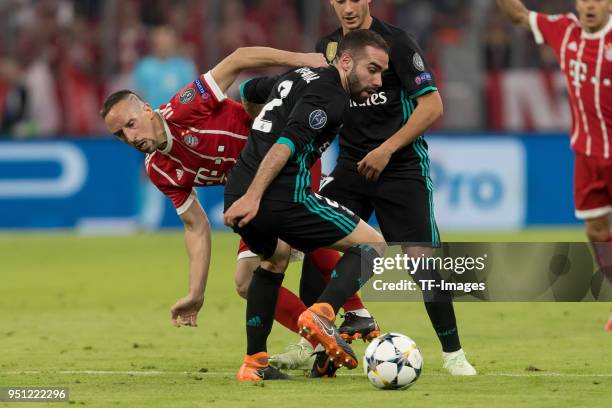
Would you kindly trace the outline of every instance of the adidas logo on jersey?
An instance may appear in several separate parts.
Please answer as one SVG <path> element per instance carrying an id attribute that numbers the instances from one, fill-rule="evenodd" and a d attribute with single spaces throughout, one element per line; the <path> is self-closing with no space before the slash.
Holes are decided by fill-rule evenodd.
<path id="1" fill-rule="evenodd" d="M 570 42 L 567 48 L 571 51 L 576 51 L 578 50 L 577 43 L 574 41 Z"/>
<path id="2" fill-rule="evenodd" d="M 182 169 L 176 169 L 176 175 L 178 180 L 180 181 L 183 176 L 184 172 Z"/>

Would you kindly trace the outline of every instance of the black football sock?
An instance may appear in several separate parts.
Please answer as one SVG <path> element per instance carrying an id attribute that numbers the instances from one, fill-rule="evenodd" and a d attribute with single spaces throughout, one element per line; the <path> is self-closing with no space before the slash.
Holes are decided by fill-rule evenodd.
<path id="1" fill-rule="evenodd" d="M 308 307 L 315 303 L 325 288 L 325 283 L 321 275 L 321 273 L 312 261 L 309 254 L 306 253 L 302 264 L 302 271 L 300 281 L 300 288 L 299 292 L 300 298 L 306 307 Z"/>
<path id="2" fill-rule="evenodd" d="M 429 318 L 441 344 L 444 352 L 452 352 L 461 349 L 461 346 L 456 321 L 453 304 L 452 302 L 425 302 L 425 307 L 427 311 Z"/>
<path id="3" fill-rule="evenodd" d="M 451 352 L 459 350 L 461 348 L 452 299 L 450 292 L 439 289 L 435 287 L 423 293 L 425 307 L 432 325 L 442 346 L 443 352 Z M 441 282 L 441 277 L 437 271 L 431 271 L 419 269 L 411 276 L 417 283 L 421 280 L 429 280 L 433 279 L 437 282 Z"/>
<path id="4" fill-rule="evenodd" d="M 278 291 L 284 278 L 284 274 L 271 272 L 260 267 L 258 267 L 254 272 L 248 291 L 247 299 L 246 318 L 247 344 L 247 354 L 252 355 L 263 351 L 267 351 L 266 343 L 272 327 L 278 295 Z"/>
<path id="5" fill-rule="evenodd" d="M 322 303 L 329 303 L 333 308 L 336 315 L 340 308 L 350 296 L 357 292 L 373 274 L 374 259 L 380 255 L 369 245 L 360 245 L 352 247 L 345 252 L 338 262 L 331 276 L 331 280 L 324 290 L 317 302 Z"/>

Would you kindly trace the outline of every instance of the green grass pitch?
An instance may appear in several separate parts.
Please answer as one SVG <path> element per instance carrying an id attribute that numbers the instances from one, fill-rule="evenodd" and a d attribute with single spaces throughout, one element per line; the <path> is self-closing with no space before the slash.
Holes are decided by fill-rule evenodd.
<path id="1" fill-rule="evenodd" d="M 213 257 L 206 299 L 197 328 L 175 328 L 170 326 L 169 307 L 187 291 L 187 260 L 180 231 L 117 237 L 90 237 L 67 234 L 32 235 L 28 234 L 0 234 L 0 386 L 69 386 L 71 405 L 93 407 L 169 407 L 246 406 L 281 407 L 372 406 L 525 407 L 612 407 L 612 333 L 603 332 L 604 323 L 612 311 L 610 303 L 461 303 L 456 305 L 463 347 L 481 375 L 473 378 L 451 378 L 441 367 L 441 350 L 421 303 L 372 303 L 368 305 L 385 330 L 408 334 L 419 344 L 426 364 L 417 385 L 406 391 L 380 391 L 369 385 L 360 367 L 331 380 L 309 380 L 296 371 L 292 382 L 268 382 L 261 386 L 237 383 L 233 378 L 245 350 L 244 303 L 234 292 L 233 279 L 236 239 L 231 233 L 213 234 Z M 448 241 L 584 241 L 581 230 L 541 230 L 507 234 L 443 234 Z M 276 353 L 298 338 L 276 324 L 269 342 L 269 350 Z M 299 268 L 293 263 L 285 281 L 289 288 L 297 289 Z M 37 404 L 0 403 L 0 406 L 41 406 Z M 361 356 L 366 345 L 357 342 L 355 350 Z"/>

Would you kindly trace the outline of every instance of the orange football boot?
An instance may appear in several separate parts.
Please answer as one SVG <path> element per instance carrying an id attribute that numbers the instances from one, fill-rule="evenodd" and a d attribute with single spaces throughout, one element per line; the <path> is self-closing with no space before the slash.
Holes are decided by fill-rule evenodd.
<path id="1" fill-rule="evenodd" d="M 260 352 L 253 355 L 246 355 L 240 368 L 236 375 L 236 379 L 241 382 L 253 381 L 272 380 L 289 379 L 290 377 L 286 374 L 269 365 L 268 362 L 269 358 L 267 352 Z"/>
<path id="2" fill-rule="evenodd" d="M 300 315 L 298 319 L 298 326 L 300 335 L 311 341 L 315 341 L 322 345 L 329 357 L 329 359 L 337 368 L 345 366 L 351 369 L 356 368 L 358 364 L 357 358 L 350 345 L 343 340 L 334 324 L 335 314 L 332 307 L 327 303 L 315 303 Z"/>

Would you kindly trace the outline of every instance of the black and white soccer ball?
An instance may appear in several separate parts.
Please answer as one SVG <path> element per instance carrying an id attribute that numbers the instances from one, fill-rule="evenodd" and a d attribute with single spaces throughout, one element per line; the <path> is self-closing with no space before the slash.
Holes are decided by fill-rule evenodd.
<path id="1" fill-rule="evenodd" d="M 415 342 L 407 336 L 396 333 L 388 333 L 375 338 L 367 348 L 364 355 L 363 362 L 364 371 L 370 382 L 376 387 L 382 389 L 392 389 L 399 390 L 406 389 L 413 385 L 420 376 L 423 366 L 423 361 L 422 356 Z"/>

